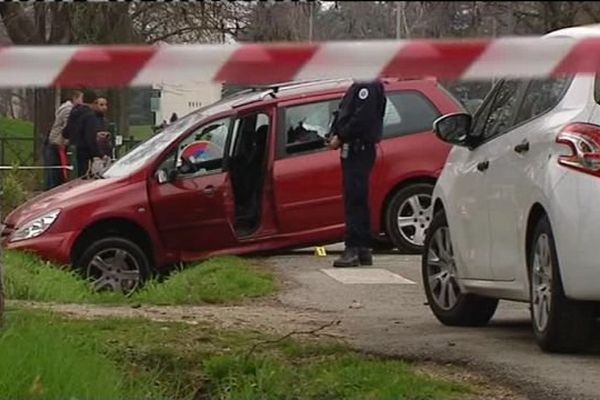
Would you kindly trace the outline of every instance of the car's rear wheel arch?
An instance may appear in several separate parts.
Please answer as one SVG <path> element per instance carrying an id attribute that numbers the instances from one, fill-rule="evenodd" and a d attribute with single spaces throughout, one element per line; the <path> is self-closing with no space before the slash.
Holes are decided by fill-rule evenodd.
<path id="1" fill-rule="evenodd" d="M 96 241 L 109 237 L 118 237 L 129 240 L 136 244 L 143 250 L 152 266 L 155 262 L 155 257 L 153 249 L 152 241 L 146 230 L 136 223 L 126 219 L 106 219 L 92 223 L 83 230 L 77 239 L 71 251 L 71 259 L 74 265 L 78 261 L 85 252 L 86 248 Z"/>
<path id="2" fill-rule="evenodd" d="M 533 245 L 535 231 L 539 221 L 543 218 L 548 215 L 546 211 L 542 205 L 536 202 L 532 207 L 529 213 L 527 222 L 526 235 L 525 250 L 525 254 L 529 254 L 530 251 Z M 529 257 L 527 257 L 527 264 L 528 272 L 531 267 L 529 260 Z"/>
<path id="3" fill-rule="evenodd" d="M 435 200 L 434 207 L 434 212 L 433 210 L 434 215 L 441 212 L 442 213 L 445 215 L 445 210 L 444 205 L 441 199 L 439 199 L 439 198 Z"/>
<path id="4" fill-rule="evenodd" d="M 386 195 L 380 210 L 380 224 L 382 231 L 385 231 L 386 221 L 386 216 L 388 208 L 395 194 L 404 189 L 412 185 L 421 184 L 432 184 L 434 187 L 437 181 L 435 178 L 426 176 L 421 176 L 419 177 L 415 177 L 404 180 L 396 184 Z"/>

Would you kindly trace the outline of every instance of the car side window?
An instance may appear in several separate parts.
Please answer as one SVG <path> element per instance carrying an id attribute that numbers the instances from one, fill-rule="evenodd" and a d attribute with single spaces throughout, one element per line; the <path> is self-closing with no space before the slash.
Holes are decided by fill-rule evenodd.
<path id="1" fill-rule="evenodd" d="M 296 154 L 316 151 L 326 149 L 325 142 L 325 137 L 329 131 L 334 117 L 334 112 L 338 110 L 341 99 L 332 100 L 301 105 L 284 108 L 282 113 L 283 117 L 282 131 L 279 135 L 279 140 L 284 143 L 282 155 L 285 157 Z"/>
<path id="2" fill-rule="evenodd" d="M 482 141 L 489 139 L 507 132 L 513 125 L 516 110 L 515 108 L 518 98 L 518 93 L 522 83 L 520 80 L 507 80 L 500 83 L 498 87 L 494 92 L 494 98 L 491 103 L 486 109 L 488 113 L 482 112 L 478 117 L 479 120 L 475 122 L 473 132 L 480 137 Z"/>
<path id="3" fill-rule="evenodd" d="M 432 130 L 433 123 L 441 114 L 430 101 L 425 98 L 422 94 L 414 91 L 406 91 L 402 92 L 388 94 L 384 119 L 383 138 L 402 136 L 409 134 L 428 131 Z"/>
<path id="4" fill-rule="evenodd" d="M 568 85 L 571 81 L 571 77 L 561 77 L 559 78 L 539 79 L 531 81 L 528 85 L 515 122 L 517 124 L 534 118 L 545 113 L 557 105 L 561 99 Z"/>
<path id="5" fill-rule="evenodd" d="M 231 118 L 227 118 L 212 122 L 199 128 L 193 132 L 179 144 L 177 152 L 176 165 L 179 171 L 180 175 L 187 176 L 191 175 L 195 176 L 208 174 L 222 171 L 227 138 L 230 128 L 231 122 Z"/>

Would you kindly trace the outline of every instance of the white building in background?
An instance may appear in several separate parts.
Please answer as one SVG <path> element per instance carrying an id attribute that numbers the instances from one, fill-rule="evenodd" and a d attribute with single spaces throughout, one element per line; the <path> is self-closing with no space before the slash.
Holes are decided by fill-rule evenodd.
<path id="1" fill-rule="evenodd" d="M 151 108 L 154 113 L 154 126 L 159 125 L 164 121 L 169 121 L 174 112 L 180 118 L 200 108 L 213 103 L 221 99 L 222 84 L 218 84 L 202 82 L 188 82 L 184 84 L 169 84 L 165 83 L 153 85 L 153 95 L 151 101 Z"/>

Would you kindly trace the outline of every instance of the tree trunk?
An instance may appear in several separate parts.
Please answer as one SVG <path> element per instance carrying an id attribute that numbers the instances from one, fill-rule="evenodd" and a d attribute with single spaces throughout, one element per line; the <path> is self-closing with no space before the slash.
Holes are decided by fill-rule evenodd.
<path id="1" fill-rule="evenodd" d="M 9 116 L 13 119 L 17 118 L 16 117 L 13 102 L 13 98 L 12 93 L 7 97 L 8 103 L 7 103 L 9 114 Z"/>
<path id="2" fill-rule="evenodd" d="M 127 135 L 129 131 L 129 110 L 130 92 L 128 88 L 120 88 L 118 89 L 110 89 L 108 92 L 109 109 L 108 116 L 109 122 L 114 122 L 117 126 L 117 130 L 116 134 Z"/>
<path id="3" fill-rule="evenodd" d="M 13 43 L 17 45 L 29 45 L 46 44 L 67 43 L 70 35 L 69 13 L 68 8 L 61 4 L 45 4 L 37 3 L 33 5 L 33 17 L 26 12 L 25 6 L 18 3 L 1 3 L 0 8 L 0 16 Z M 52 125 L 55 113 L 56 101 L 54 89 L 33 89 L 34 135 L 34 161 L 42 162 L 42 144 Z M 47 17 L 50 6 L 50 18 Z M 52 37 L 47 37 L 49 30 Z"/>
<path id="4" fill-rule="evenodd" d="M 34 90 L 34 144 L 34 163 L 36 162 L 43 163 L 43 143 L 52 126 L 54 120 L 56 105 L 56 91 L 53 89 L 44 88 Z"/>

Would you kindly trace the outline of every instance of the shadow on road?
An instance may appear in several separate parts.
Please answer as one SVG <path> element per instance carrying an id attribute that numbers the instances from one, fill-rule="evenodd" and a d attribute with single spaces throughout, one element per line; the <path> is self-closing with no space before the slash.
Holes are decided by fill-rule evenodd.
<path id="1" fill-rule="evenodd" d="M 535 345 L 535 339 L 530 319 L 523 319 L 502 319 L 492 320 L 486 327 L 474 328 L 485 330 L 497 338 Z M 594 332 L 592 336 L 592 341 L 589 348 L 585 351 L 576 356 L 591 357 L 596 358 L 600 356 L 600 320 L 597 320 Z"/>

